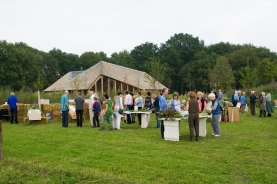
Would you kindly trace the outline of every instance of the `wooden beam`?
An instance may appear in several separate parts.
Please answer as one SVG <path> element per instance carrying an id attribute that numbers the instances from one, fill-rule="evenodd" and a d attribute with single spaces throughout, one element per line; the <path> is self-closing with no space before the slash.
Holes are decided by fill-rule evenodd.
<path id="1" fill-rule="evenodd" d="M 2 122 L 0 119 L 0 160 L 4 160 L 3 146 L 2 132 Z"/>
<path id="2" fill-rule="evenodd" d="M 108 76 L 108 93 L 110 96 L 110 78 Z"/>
<path id="3" fill-rule="evenodd" d="M 114 89 L 116 93 L 116 86 L 117 88 L 116 84 L 116 80 L 114 80 Z"/>
<path id="4" fill-rule="evenodd" d="M 103 76 L 101 76 L 101 89 L 102 95 L 104 93 L 103 84 Z"/>
<path id="5" fill-rule="evenodd" d="M 90 90 L 97 82 L 101 77 L 101 75 L 89 86 L 88 90 Z M 95 93 L 97 91 L 95 88 Z M 97 88 L 97 87 L 96 86 L 96 88 Z"/>

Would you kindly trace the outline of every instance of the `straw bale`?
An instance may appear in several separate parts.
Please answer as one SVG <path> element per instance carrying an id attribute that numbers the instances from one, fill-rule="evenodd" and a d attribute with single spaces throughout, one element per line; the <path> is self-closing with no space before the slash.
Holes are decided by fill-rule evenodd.
<path id="1" fill-rule="evenodd" d="M 23 104 L 23 110 L 28 110 L 28 109 L 30 105 L 31 104 Z"/>
<path id="2" fill-rule="evenodd" d="M 3 104 L 3 109 L 10 109 L 8 104 Z"/>
<path id="3" fill-rule="evenodd" d="M 51 104 L 51 109 L 54 110 L 60 110 L 60 104 Z"/>
<path id="4" fill-rule="evenodd" d="M 52 111 L 51 106 L 50 104 L 43 104 L 43 111 L 49 112 L 51 109 Z"/>
<path id="5" fill-rule="evenodd" d="M 84 109 L 88 109 L 89 104 L 87 103 L 84 104 Z"/>
<path id="6" fill-rule="evenodd" d="M 60 115 L 53 115 L 52 118 L 52 120 L 61 120 L 62 118 L 62 116 Z"/>
<path id="7" fill-rule="evenodd" d="M 28 124 L 29 120 L 28 117 L 24 117 L 23 122 L 26 124 Z"/>
<path id="8" fill-rule="evenodd" d="M 23 121 L 24 121 L 25 124 L 47 124 L 48 123 L 48 119 L 44 117 L 41 118 L 41 120 L 29 120 L 28 117 L 25 117 Z"/>
<path id="9" fill-rule="evenodd" d="M 22 110 L 24 109 L 24 104 L 20 103 L 18 103 L 19 110 L 23 109 Z"/>
<path id="10" fill-rule="evenodd" d="M 52 113 L 52 115 L 56 116 L 58 116 L 56 115 L 61 116 L 61 111 L 59 110 L 53 110 Z"/>
<path id="11" fill-rule="evenodd" d="M 18 117 L 18 121 L 23 121 L 25 116 L 18 116 L 17 119 Z"/>

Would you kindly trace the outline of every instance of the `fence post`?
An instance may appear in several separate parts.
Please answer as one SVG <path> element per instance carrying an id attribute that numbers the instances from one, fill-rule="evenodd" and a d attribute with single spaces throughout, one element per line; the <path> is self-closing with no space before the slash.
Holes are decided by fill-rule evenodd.
<path id="1" fill-rule="evenodd" d="M 3 146 L 2 135 L 2 122 L 0 119 L 0 160 L 4 160 Z"/>

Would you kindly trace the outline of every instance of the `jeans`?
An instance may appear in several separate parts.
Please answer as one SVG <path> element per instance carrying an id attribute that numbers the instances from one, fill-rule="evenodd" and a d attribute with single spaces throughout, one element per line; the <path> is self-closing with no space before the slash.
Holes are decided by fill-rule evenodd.
<path id="1" fill-rule="evenodd" d="M 76 110 L 77 122 L 77 126 L 78 126 L 82 127 L 82 120 L 83 114 L 83 110 Z"/>
<path id="2" fill-rule="evenodd" d="M 220 125 L 219 124 L 220 114 L 216 114 L 214 115 L 213 113 L 212 117 L 211 124 L 215 135 L 220 135 Z"/>
<path id="3" fill-rule="evenodd" d="M 160 128 L 160 124 L 159 115 L 157 112 L 158 112 L 156 108 L 154 108 L 154 112 L 156 117 L 156 123 L 157 121 L 156 126 L 158 128 Z"/>
<path id="4" fill-rule="evenodd" d="M 14 119 L 15 121 L 15 123 L 18 124 L 17 111 L 17 109 L 10 109 L 11 116 L 10 119 L 10 123 L 13 124 Z"/>
<path id="5" fill-rule="evenodd" d="M 62 111 L 62 127 L 68 127 L 68 112 L 70 111 L 66 110 L 68 111 Z"/>
<path id="6" fill-rule="evenodd" d="M 127 114 L 127 124 L 131 124 L 131 114 Z M 127 110 L 131 110 L 131 105 L 127 105 Z"/>

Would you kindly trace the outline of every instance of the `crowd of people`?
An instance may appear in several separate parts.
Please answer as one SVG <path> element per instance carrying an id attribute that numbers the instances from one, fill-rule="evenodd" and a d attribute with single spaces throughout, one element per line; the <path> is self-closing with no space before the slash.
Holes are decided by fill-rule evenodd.
<path id="1" fill-rule="evenodd" d="M 220 127 L 219 123 L 223 115 L 228 115 L 228 107 L 238 107 L 243 117 L 248 109 L 247 104 L 247 97 L 245 92 L 235 91 L 232 96 L 231 102 L 224 100 L 222 91 L 218 89 L 218 93 L 212 91 L 207 97 L 205 93 L 201 92 L 196 93 L 192 91 L 188 93 L 188 100 L 180 100 L 178 92 L 174 92 L 171 100 L 167 101 L 168 89 L 164 88 L 159 95 L 148 92 L 144 100 L 139 91 L 136 95 L 136 99 L 133 98 L 133 94 L 126 90 L 124 101 L 122 96 L 123 92 L 118 92 L 114 102 L 109 96 L 108 94 L 104 94 L 104 101 L 101 100 L 96 93 L 90 91 L 89 105 L 88 105 L 90 124 L 93 129 L 97 127 L 101 130 L 105 130 L 106 123 L 110 124 L 110 130 L 114 129 L 112 121 L 113 121 L 113 113 L 116 117 L 116 127 L 118 130 L 122 130 L 120 126 L 123 111 L 133 110 L 136 105 L 139 111 L 143 108 L 151 110 L 155 113 L 156 121 L 156 128 L 160 128 L 162 137 L 164 137 L 164 122 L 159 117 L 159 113 L 167 109 L 174 109 L 179 112 L 184 111 L 188 111 L 188 118 L 190 134 L 190 141 L 194 141 L 194 135 L 196 141 L 199 141 L 199 113 L 206 113 L 208 109 L 210 110 L 212 115 L 211 122 L 214 137 L 220 136 Z M 266 111 L 267 113 L 267 117 L 271 117 L 274 112 L 274 109 L 271 102 L 271 95 L 269 91 L 261 92 L 257 95 L 255 91 L 251 91 L 249 98 L 251 116 L 256 116 L 256 108 L 258 105 L 260 112 L 258 117 L 266 117 Z M 68 91 L 65 91 L 60 100 L 60 107 L 62 114 L 62 127 L 68 127 L 69 105 Z M 77 127 L 82 127 L 83 125 L 82 121 L 85 101 L 80 91 L 74 100 L 74 104 L 76 108 Z M 17 112 L 19 109 L 18 100 L 13 91 L 8 99 L 11 114 L 10 123 L 18 123 L 17 116 Z M 136 114 L 132 113 L 133 114 L 126 114 L 124 122 L 128 124 L 135 123 Z M 141 124 L 141 114 L 138 113 L 138 123 Z M 100 115 L 102 118 L 102 122 L 100 126 Z"/>

